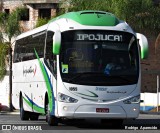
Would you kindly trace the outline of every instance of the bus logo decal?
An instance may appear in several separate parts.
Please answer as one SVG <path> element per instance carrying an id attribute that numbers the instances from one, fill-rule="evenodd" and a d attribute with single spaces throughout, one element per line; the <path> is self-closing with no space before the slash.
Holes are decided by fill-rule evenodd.
<path id="1" fill-rule="evenodd" d="M 102 87 L 96 87 L 96 91 L 107 91 L 108 88 Z"/>
<path id="2" fill-rule="evenodd" d="M 66 64 L 62 64 L 62 73 L 68 73 L 68 65 Z"/>
<path id="3" fill-rule="evenodd" d="M 25 76 L 26 78 L 27 74 L 29 74 L 33 73 L 33 78 L 35 75 L 37 70 L 37 66 L 35 65 L 34 69 L 31 65 L 28 69 L 27 67 L 23 67 L 23 76 Z"/>
<path id="4" fill-rule="evenodd" d="M 99 96 L 93 92 L 89 91 L 88 89 L 88 92 L 90 92 L 90 96 L 89 94 L 79 93 L 78 94 L 89 97 L 93 97 L 97 98 Z"/>
<path id="5" fill-rule="evenodd" d="M 34 72 L 34 77 L 35 75 L 37 70 L 37 66 L 35 64 L 35 68 L 33 74 Z"/>

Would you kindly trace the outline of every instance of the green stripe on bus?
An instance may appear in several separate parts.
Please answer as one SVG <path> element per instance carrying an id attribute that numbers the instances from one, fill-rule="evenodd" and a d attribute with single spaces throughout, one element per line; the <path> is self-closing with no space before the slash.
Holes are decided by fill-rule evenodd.
<path id="1" fill-rule="evenodd" d="M 49 105 L 51 113 L 53 109 L 52 107 L 54 107 L 52 105 L 53 101 L 52 98 L 53 100 L 52 94 L 52 90 L 50 86 L 50 84 L 48 80 L 47 73 L 46 75 L 45 69 L 41 61 L 40 60 L 39 56 L 38 55 L 38 54 L 34 48 L 35 53 L 39 63 L 43 76 L 44 77 L 47 89 L 49 98 Z"/>
<path id="2" fill-rule="evenodd" d="M 45 114 L 44 108 L 36 107 L 38 106 L 34 105 L 29 101 L 25 98 L 23 96 L 23 100 L 32 108 L 33 105 L 33 110 L 37 111 L 38 113 Z"/>

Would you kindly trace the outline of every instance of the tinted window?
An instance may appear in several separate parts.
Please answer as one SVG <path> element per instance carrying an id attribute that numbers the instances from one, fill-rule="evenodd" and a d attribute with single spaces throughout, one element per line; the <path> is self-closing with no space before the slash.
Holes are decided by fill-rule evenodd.
<path id="1" fill-rule="evenodd" d="M 51 72 L 56 74 L 56 55 L 53 55 L 53 51 L 52 53 L 53 47 L 53 38 L 54 32 L 50 31 L 48 31 L 47 34 L 46 42 L 45 51 L 45 63 L 47 67 L 48 67 Z"/>
<path id="2" fill-rule="evenodd" d="M 139 63 L 138 48 L 137 41 L 134 35 L 130 33 L 114 31 L 102 31 L 96 30 L 98 31 L 88 30 L 84 30 L 80 31 L 69 31 L 62 33 L 62 41 L 60 55 L 60 70 L 63 81 L 71 83 L 89 85 L 100 85 L 105 86 L 112 85 L 110 86 L 117 85 L 121 85 L 136 84 L 138 80 L 139 70 Z"/>
<path id="3" fill-rule="evenodd" d="M 44 54 L 44 50 L 45 38 L 45 34 L 46 36 L 45 32 L 42 32 L 35 34 L 21 39 L 16 41 L 14 54 L 14 58 L 13 62 L 18 62 L 25 61 L 29 60 L 36 59 L 36 57 L 35 50 L 38 54 L 39 58 L 42 58 Z"/>

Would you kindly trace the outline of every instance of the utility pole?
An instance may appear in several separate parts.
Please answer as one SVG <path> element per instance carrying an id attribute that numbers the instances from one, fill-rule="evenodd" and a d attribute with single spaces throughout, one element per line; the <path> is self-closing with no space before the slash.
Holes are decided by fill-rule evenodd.
<path id="1" fill-rule="evenodd" d="M 10 112 L 14 111 L 13 110 L 12 99 L 12 46 L 10 43 L 9 50 L 9 104 Z"/>
<path id="2" fill-rule="evenodd" d="M 159 112 L 159 75 L 157 75 L 157 112 Z"/>

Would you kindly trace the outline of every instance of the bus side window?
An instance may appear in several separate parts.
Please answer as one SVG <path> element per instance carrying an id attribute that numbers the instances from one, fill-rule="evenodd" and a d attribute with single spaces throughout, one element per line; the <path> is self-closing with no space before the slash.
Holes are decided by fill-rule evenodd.
<path id="1" fill-rule="evenodd" d="M 50 31 L 48 31 L 46 37 L 45 53 L 45 59 L 48 67 L 51 71 L 53 73 L 56 75 L 57 71 L 56 73 L 56 55 L 53 55 L 52 48 L 53 50 L 53 38 L 54 32 Z"/>
<path id="2" fill-rule="evenodd" d="M 14 63 L 19 62 L 19 55 L 18 50 L 19 52 L 18 48 L 17 44 L 18 45 L 17 41 L 15 45 L 14 52 L 13 61 Z"/>
<path id="3" fill-rule="evenodd" d="M 23 57 L 26 56 L 26 44 L 27 42 L 23 40 L 25 39 L 19 39 L 21 40 L 17 40 L 15 45 L 14 54 L 13 61 L 14 63 L 23 61 Z"/>
<path id="4" fill-rule="evenodd" d="M 36 53 L 34 51 L 35 49 L 37 53 L 39 58 L 43 58 L 44 54 L 45 39 L 45 31 L 38 33 L 34 35 L 32 35 L 32 36 L 29 43 L 28 48 L 29 52 L 28 50 L 29 55 L 31 55 L 31 53 Z M 32 59 L 37 58 L 36 56 L 31 56 Z"/>

